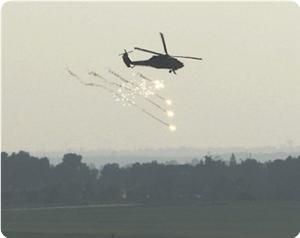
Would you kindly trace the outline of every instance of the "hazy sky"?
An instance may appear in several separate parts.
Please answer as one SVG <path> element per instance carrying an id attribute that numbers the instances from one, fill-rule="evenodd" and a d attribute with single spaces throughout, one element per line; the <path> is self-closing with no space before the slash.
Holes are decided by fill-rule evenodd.
<path id="1" fill-rule="evenodd" d="M 292 139 L 296 145 L 300 143 L 300 9 L 293 3 L 177 3 L 162 3 L 158 2 L 146 3 L 104 3 L 98 2 L 74 3 L 40 3 L 17 3 L 11 2 L 6 4 L 2 10 L 2 149 L 10 151 L 19 149 L 30 151 L 42 150 L 46 151 L 72 149 L 130 149 L 187 146 L 199 147 L 220 146 L 249 146 L 281 145 Z M 65 69 L 69 67 L 84 78 L 89 79 L 87 75 L 88 70 L 95 70 L 99 73 L 108 76 L 105 67 L 110 67 L 130 80 L 132 69 L 127 69 L 118 55 L 125 48 L 129 50 L 137 46 L 161 52 L 163 47 L 158 32 L 164 32 L 169 54 L 201 56 L 204 61 L 183 60 L 185 67 L 179 70 L 177 75 L 170 74 L 165 70 L 159 70 L 148 68 L 134 68 L 149 77 L 164 80 L 166 87 L 161 93 L 173 99 L 175 115 L 173 122 L 177 127 L 177 131 L 173 133 L 165 127 L 132 107 L 124 107 L 119 103 L 115 102 L 109 93 L 98 88 L 84 87 L 72 79 Z M 146 59 L 152 55 L 141 52 L 135 52 L 129 56 L 134 59 Z M 144 102 L 148 110 L 165 119 L 165 115 Z"/>

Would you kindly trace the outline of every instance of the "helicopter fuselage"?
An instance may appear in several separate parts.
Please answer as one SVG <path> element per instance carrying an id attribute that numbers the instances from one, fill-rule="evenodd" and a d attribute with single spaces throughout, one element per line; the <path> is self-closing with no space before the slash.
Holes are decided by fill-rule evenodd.
<path id="1" fill-rule="evenodd" d="M 149 66 L 151 67 L 163 69 L 176 70 L 183 67 L 184 65 L 184 64 L 175 58 L 168 55 L 159 55 L 157 56 L 152 56 L 150 59 L 141 61 L 131 61 L 131 65 Z"/>

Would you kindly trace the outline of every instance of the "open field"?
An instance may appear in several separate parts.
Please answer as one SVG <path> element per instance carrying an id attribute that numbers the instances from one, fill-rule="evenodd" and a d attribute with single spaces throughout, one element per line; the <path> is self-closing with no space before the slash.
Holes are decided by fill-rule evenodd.
<path id="1" fill-rule="evenodd" d="M 115 238 L 177 238 L 181 237 L 186 238 L 286 238 L 294 238 L 300 230 L 300 202 L 279 202 L 263 203 L 245 202 L 243 203 L 231 203 L 214 205 L 208 204 L 192 204 L 172 206 L 154 206 L 92 207 L 85 207 L 63 209 L 7 210 L 2 210 L 2 232 L 9 238 L 87 238 L 111 238 L 113 232 Z"/>

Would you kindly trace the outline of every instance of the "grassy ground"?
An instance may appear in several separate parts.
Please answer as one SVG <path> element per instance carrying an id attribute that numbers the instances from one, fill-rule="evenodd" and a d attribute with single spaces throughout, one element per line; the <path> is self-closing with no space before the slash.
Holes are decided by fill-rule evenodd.
<path id="1" fill-rule="evenodd" d="M 294 238 L 300 230 L 300 202 L 287 202 L 255 203 L 248 202 L 244 203 L 231 203 L 220 205 L 191 204 L 174 206 L 148 206 L 126 207 L 94 208 L 84 208 L 62 209 L 44 210 L 2 211 L 2 232 L 9 238 L 103 238 L 111 238 L 113 232 L 115 238 L 208 238 Z"/>

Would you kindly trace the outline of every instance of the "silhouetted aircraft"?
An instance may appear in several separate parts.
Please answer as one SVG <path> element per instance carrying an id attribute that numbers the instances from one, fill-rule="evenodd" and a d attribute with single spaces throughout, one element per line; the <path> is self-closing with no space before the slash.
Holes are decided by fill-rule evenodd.
<path id="1" fill-rule="evenodd" d="M 141 61 L 131 61 L 131 60 L 128 55 L 130 53 L 134 51 L 126 52 L 128 51 L 124 50 L 125 52 L 119 55 L 122 55 L 123 60 L 127 67 L 131 67 L 132 68 L 137 65 L 144 66 L 148 66 L 156 68 L 169 69 L 169 73 L 173 72 L 175 75 L 176 73 L 175 71 L 183 67 L 185 65 L 177 59 L 175 58 L 184 58 L 189 59 L 202 60 L 202 58 L 186 56 L 174 56 L 169 55 L 167 49 L 165 41 L 164 36 L 161 32 L 160 34 L 164 49 L 165 54 L 160 53 L 153 51 L 137 47 L 134 47 L 134 49 L 142 51 L 153 54 L 156 56 L 152 56 L 150 59 Z"/>

